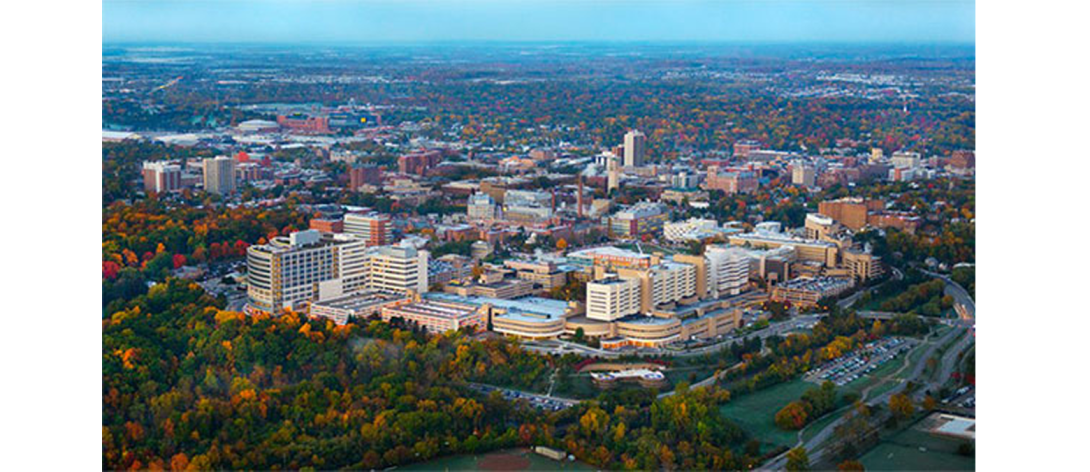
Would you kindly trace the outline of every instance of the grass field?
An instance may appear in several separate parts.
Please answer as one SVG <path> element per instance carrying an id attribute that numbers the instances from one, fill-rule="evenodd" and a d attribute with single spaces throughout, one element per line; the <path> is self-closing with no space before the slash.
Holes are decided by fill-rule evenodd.
<path id="1" fill-rule="evenodd" d="M 671 368 L 662 371 L 672 387 L 667 387 L 666 390 L 670 390 L 680 382 L 688 382 L 691 384 L 701 381 L 709 377 L 715 373 L 716 366 L 693 366 L 689 367 Z"/>
<path id="2" fill-rule="evenodd" d="M 763 443 L 789 447 L 795 446 L 797 440 L 797 431 L 785 431 L 777 427 L 774 422 L 774 415 L 788 403 L 798 399 L 808 388 L 814 388 L 814 384 L 799 379 L 794 381 L 777 385 L 767 389 L 733 398 L 720 409 L 721 413 L 735 422 L 746 431 Z"/>
<path id="3" fill-rule="evenodd" d="M 862 456 L 860 460 L 867 470 L 975 470 L 975 458 L 958 455 L 956 451 L 961 441 L 935 436 L 917 429 L 914 426 L 884 438 L 878 445 Z"/>
<path id="4" fill-rule="evenodd" d="M 397 468 L 397 470 L 426 471 L 466 471 L 489 470 L 596 470 L 583 462 L 564 462 L 554 461 L 532 452 L 528 449 L 518 448 L 474 455 L 462 455 L 445 457 Z"/>

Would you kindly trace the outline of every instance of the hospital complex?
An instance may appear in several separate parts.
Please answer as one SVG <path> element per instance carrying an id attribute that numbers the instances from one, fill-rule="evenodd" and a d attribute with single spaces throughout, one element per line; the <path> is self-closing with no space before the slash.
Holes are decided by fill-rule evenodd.
<path id="1" fill-rule="evenodd" d="M 834 219 L 817 213 L 808 215 L 803 228 L 787 232 L 776 222 L 759 223 L 746 233 L 738 226 L 716 233 L 725 243 L 703 245 L 703 254 L 666 254 L 661 249 L 645 253 L 638 244 L 584 247 L 535 259 L 512 258 L 497 266 L 454 254 L 431 260 L 428 252 L 407 239 L 396 245 L 386 244 L 385 219 L 377 215 L 348 214 L 342 226 L 325 222 L 247 249 L 249 311 L 274 313 L 287 309 L 345 324 L 352 318 L 378 317 L 386 321 L 401 319 L 436 334 L 469 326 L 517 338 L 539 340 L 573 336 L 596 339 L 604 350 L 628 347 L 658 348 L 675 342 L 715 338 L 740 327 L 742 311 L 750 305 L 772 299 L 803 307 L 816 305 L 824 298 L 844 294 L 860 282 L 882 275 L 882 262 L 866 248 L 854 247 L 850 232 Z M 585 288 L 585 301 L 564 301 L 541 296 L 575 281 Z"/>

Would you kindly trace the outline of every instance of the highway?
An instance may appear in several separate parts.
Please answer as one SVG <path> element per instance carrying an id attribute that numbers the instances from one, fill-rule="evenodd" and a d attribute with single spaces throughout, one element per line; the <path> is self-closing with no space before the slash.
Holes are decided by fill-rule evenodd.
<path id="1" fill-rule="evenodd" d="M 837 304 L 842 308 L 848 308 L 864 294 L 872 291 L 878 287 L 876 286 L 863 290 L 861 290 L 845 298 L 838 301 Z M 891 268 L 894 279 L 899 280 L 903 279 L 904 275 L 901 271 L 895 268 Z"/>
<path id="2" fill-rule="evenodd" d="M 906 376 L 899 378 L 898 382 L 903 386 L 910 382 L 918 382 L 928 362 L 939 348 L 957 339 L 943 354 L 938 375 L 927 384 L 927 388 L 917 389 L 912 399 L 918 401 L 924 397 L 925 391 L 940 388 L 957 368 L 958 354 L 968 349 L 973 339 L 967 327 L 977 322 L 977 304 L 972 301 L 968 292 L 949 277 L 924 271 L 924 273 L 941 279 L 947 284 L 944 293 L 954 296 L 955 302 L 964 305 L 967 317 L 961 319 L 939 339 L 921 345 L 918 349 L 926 349 L 917 364 L 912 366 L 912 371 Z M 843 416 L 830 423 L 802 446 L 806 449 L 811 464 L 821 460 L 823 450 L 817 447 L 833 435 L 837 426 L 845 422 Z M 761 466 L 761 470 L 785 470 L 787 463 L 787 453 L 785 452 Z M 863 401 L 870 406 L 888 403 L 890 398 L 905 388 L 903 387 L 891 389 L 876 397 Z M 863 391 L 864 398 L 875 386 L 883 384 L 876 384 Z M 910 354 L 905 357 L 906 367 L 911 358 Z"/>
<path id="3" fill-rule="evenodd" d="M 956 303 L 963 305 L 967 313 L 968 320 L 975 320 L 975 305 L 974 301 L 965 288 L 964 288 L 947 276 L 921 269 L 922 272 L 940 279 L 944 281 L 946 285 L 944 291 L 945 294 L 953 296 Z"/>

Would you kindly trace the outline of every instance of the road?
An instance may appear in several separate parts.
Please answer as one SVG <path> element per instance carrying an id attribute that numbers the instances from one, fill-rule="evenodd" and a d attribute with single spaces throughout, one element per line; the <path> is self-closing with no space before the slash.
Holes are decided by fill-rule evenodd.
<path id="1" fill-rule="evenodd" d="M 956 303 L 963 305 L 966 311 L 968 320 L 975 321 L 975 305 L 974 301 L 965 288 L 945 275 L 922 269 L 920 270 L 924 273 L 940 279 L 944 281 L 946 285 L 944 291 L 945 295 L 950 295 L 954 297 Z"/>
<path id="2" fill-rule="evenodd" d="M 768 327 L 742 336 L 728 335 L 714 344 L 674 351 L 669 349 L 651 348 L 612 350 L 606 350 L 557 339 L 553 340 L 544 340 L 524 341 L 521 345 L 524 349 L 545 354 L 558 354 L 573 353 L 579 355 L 606 358 L 616 358 L 626 355 L 631 355 L 687 357 L 700 356 L 717 352 L 728 347 L 736 341 L 757 338 L 764 339 L 774 335 L 782 335 L 789 332 L 813 326 L 825 314 L 810 314 L 795 317 L 784 321 L 771 323 Z"/>
<path id="3" fill-rule="evenodd" d="M 977 304 L 970 298 L 969 293 L 956 282 L 948 277 L 925 270 L 925 274 L 942 279 L 947 284 L 944 293 L 954 296 L 955 302 L 964 305 L 967 316 L 958 320 L 949 331 L 939 339 L 930 343 L 920 344 L 928 347 L 917 364 L 912 366 L 912 371 L 906 376 L 899 379 L 901 385 L 916 381 L 921 377 L 928 362 L 939 348 L 957 339 L 943 354 L 938 375 L 927 384 L 927 388 L 917 389 L 912 399 L 921 400 L 927 390 L 934 391 L 941 387 L 957 367 L 958 354 L 963 352 L 971 346 L 973 339 L 968 327 L 975 323 L 977 318 Z M 842 415 L 803 444 L 812 464 L 821 460 L 823 450 L 817 447 L 834 434 L 837 426 L 845 422 Z M 905 387 L 891 389 L 876 397 L 865 400 L 868 406 L 885 403 Z M 784 470 L 787 464 L 786 452 L 763 465 L 762 470 Z M 882 384 L 876 384 L 863 391 L 864 396 L 870 393 L 870 389 Z M 910 353 L 905 358 L 906 366 L 911 357 Z"/>
<path id="4" fill-rule="evenodd" d="M 582 401 L 572 399 L 542 394 L 533 393 L 509 388 L 504 388 L 486 384 L 474 383 L 469 383 L 470 387 L 487 394 L 492 391 L 499 391 L 503 394 L 505 398 L 514 399 L 525 399 L 538 407 L 558 405 L 567 408 L 578 404 Z"/>
<path id="5" fill-rule="evenodd" d="M 794 331 L 811 327 L 819 321 L 826 314 L 809 314 L 794 317 L 788 320 L 770 323 L 768 327 L 742 336 L 728 335 L 715 344 L 688 349 L 678 352 L 659 349 L 651 350 L 658 354 L 682 357 L 698 356 L 717 352 L 737 341 L 756 338 L 765 339 L 774 335 L 781 335 Z"/>
<path id="6" fill-rule="evenodd" d="M 877 286 L 862 290 L 861 290 L 837 302 L 838 306 L 842 308 L 848 308 L 858 300 L 863 294 L 868 293 L 876 289 Z M 894 279 L 899 280 L 903 279 L 904 275 L 899 269 L 893 268 L 891 267 L 892 274 Z"/>
<path id="7" fill-rule="evenodd" d="M 690 388 L 705 387 L 713 385 L 724 375 L 732 371 L 742 368 L 745 364 L 743 362 L 739 362 L 729 368 L 720 370 L 717 371 L 707 378 L 706 378 L 691 385 Z M 671 396 L 675 393 L 676 389 L 671 391 L 662 393 L 658 395 L 658 398 L 663 398 Z M 761 354 L 764 355 L 770 352 L 767 348 L 762 348 Z"/>
<path id="8" fill-rule="evenodd" d="M 955 327 L 933 342 L 921 344 L 917 349 L 922 348 L 926 349 L 919 362 L 913 365 L 909 374 L 896 379 L 901 385 L 918 380 L 926 367 L 926 360 L 933 356 L 939 347 L 948 343 L 958 336 L 965 334 L 967 330 L 963 328 Z M 844 422 L 844 418 L 840 417 L 828 425 L 807 442 L 801 444 L 807 451 L 811 464 L 819 462 L 824 451 L 817 447 L 833 435 L 837 426 Z M 897 388 L 890 389 L 879 395 L 872 398 L 866 397 L 872 389 L 885 383 L 877 383 L 861 392 L 866 404 L 870 406 L 888 403 L 890 397 L 902 390 Z M 759 469 L 764 470 L 784 470 L 787 461 L 785 452 L 764 465 Z M 910 354 L 904 357 L 904 365 L 894 376 L 898 375 L 902 371 L 909 366 Z M 948 349 L 947 354 L 955 352 L 960 343 Z M 915 394 L 918 398 L 923 396 L 923 389 L 919 389 Z"/>

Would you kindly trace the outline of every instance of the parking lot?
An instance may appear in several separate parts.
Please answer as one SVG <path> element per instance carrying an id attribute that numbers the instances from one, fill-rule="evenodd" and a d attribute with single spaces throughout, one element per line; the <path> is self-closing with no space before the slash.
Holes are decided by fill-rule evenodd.
<path id="1" fill-rule="evenodd" d="M 943 399 L 943 403 L 950 404 L 963 408 L 974 409 L 975 407 L 975 388 L 970 386 L 963 386 L 948 397 Z"/>
<path id="2" fill-rule="evenodd" d="M 498 391 L 503 395 L 504 399 L 510 401 L 525 400 L 530 406 L 547 411 L 558 411 L 573 406 L 579 402 L 569 400 L 561 399 L 509 389 L 480 384 L 470 384 L 470 387 L 485 394 L 489 394 L 493 391 Z"/>
<path id="3" fill-rule="evenodd" d="M 868 374 L 884 364 L 907 352 L 915 345 L 916 341 L 911 339 L 891 337 L 868 343 L 861 348 L 849 354 L 811 370 L 804 376 L 805 380 L 816 383 L 830 381 L 839 386 L 843 386 Z"/>

